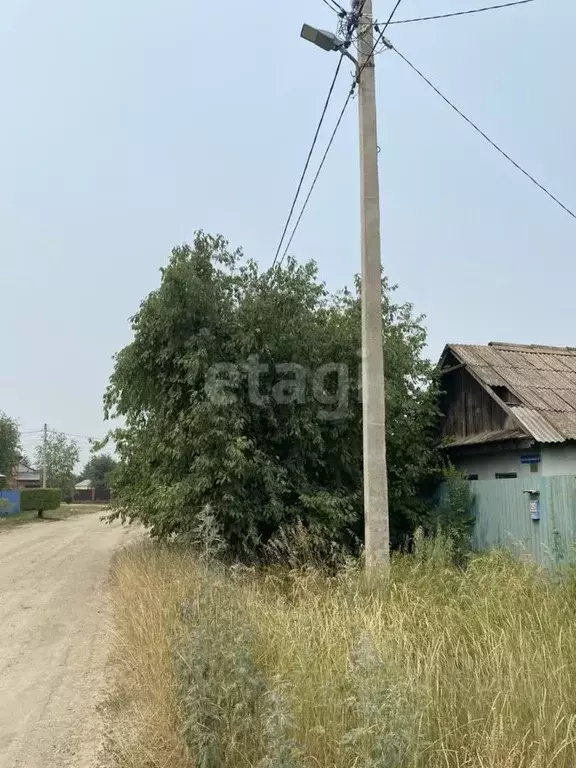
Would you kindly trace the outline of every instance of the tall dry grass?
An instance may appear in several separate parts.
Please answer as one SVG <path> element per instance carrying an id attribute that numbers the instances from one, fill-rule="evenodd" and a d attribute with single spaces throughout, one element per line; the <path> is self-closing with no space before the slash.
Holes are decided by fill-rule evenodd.
<path id="1" fill-rule="evenodd" d="M 119 680 L 116 700 L 111 701 L 111 742 L 116 765 L 128 768 L 225 768 L 229 766 L 267 768 L 465 768 L 567 768 L 576 765 L 576 589 L 571 574 L 552 575 L 500 553 L 474 557 L 465 571 L 452 568 L 441 547 L 420 555 L 395 557 L 390 578 L 368 583 L 353 566 L 332 577 L 314 571 L 226 569 L 202 563 L 182 550 L 145 544 L 120 554 L 114 565 L 113 588 L 117 626 L 115 654 Z"/>

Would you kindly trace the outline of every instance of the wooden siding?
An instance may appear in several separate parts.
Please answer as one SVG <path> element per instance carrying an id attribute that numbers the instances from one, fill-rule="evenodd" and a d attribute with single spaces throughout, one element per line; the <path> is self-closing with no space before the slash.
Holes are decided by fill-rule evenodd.
<path id="1" fill-rule="evenodd" d="M 510 426 L 508 414 L 499 406 L 483 388 L 463 367 L 444 375 L 442 381 L 442 388 L 444 392 L 444 406 L 443 410 L 445 415 L 444 435 L 448 437 L 469 437 L 505 429 Z"/>

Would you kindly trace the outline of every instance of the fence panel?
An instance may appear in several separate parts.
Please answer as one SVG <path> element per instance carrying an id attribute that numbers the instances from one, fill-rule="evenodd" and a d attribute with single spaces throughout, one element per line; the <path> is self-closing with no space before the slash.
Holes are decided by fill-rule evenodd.
<path id="1" fill-rule="evenodd" d="M 576 552 L 574 545 L 576 541 L 576 476 L 560 476 L 556 477 L 533 477 L 472 482 L 476 520 L 474 535 L 474 546 L 479 549 L 504 547 L 518 554 L 529 554 L 542 564 L 572 559 Z M 540 521 L 531 520 L 530 501 L 537 498 L 526 491 L 539 491 L 540 509 Z"/>
<path id="2" fill-rule="evenodd" d="M 20 504 L 21 496 L 20 491 L 12 491 L 4 490 L 0 492 L 0 516 L 5 516 L 15 514 L 20 512 Z"/>

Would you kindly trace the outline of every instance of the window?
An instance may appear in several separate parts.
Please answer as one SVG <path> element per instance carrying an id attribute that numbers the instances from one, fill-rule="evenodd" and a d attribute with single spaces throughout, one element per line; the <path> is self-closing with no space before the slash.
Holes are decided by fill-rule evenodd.
<path id="1" fill-rule="evenodd" d="M 479 479 L 479 475 L 477 474 L 470 474 L 467 476 L 467 480 L 470 481 L 476 481 Z"/>
<path id="2" fill-rule="evenodd" d="M 517 477 L 517 473 L 515 472 L 511 472 L 507 473 L 496 473 L 495 476 L 496 479 L 516 479 Z"/>
<path id="3" fill-rule="evenodd" d="M 531 463 L 530 466 L 530 472 L 533 473 L 538 473 L 538 466 L 540 466 L 536 463 Z"/>
<path id="4" fill-rule="evenodd" d="M 504 402 L 508 404 L 517 406 L 521 405 L 520 400 L 505 386 L 500 386 L 496 385 L 491 387 L 494 393 Z"/>

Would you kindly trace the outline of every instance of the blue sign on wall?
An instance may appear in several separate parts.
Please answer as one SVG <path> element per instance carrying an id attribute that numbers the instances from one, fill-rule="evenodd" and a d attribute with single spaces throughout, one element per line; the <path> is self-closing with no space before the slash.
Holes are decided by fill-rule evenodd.
<path id="1" fill-rule="evenodd" d="M 537 454 L 527 455 L 521 456 L 520 460 L 522 464 L 537 464 L 541 463 L 541 456 Z"/>

